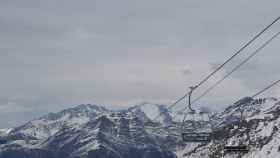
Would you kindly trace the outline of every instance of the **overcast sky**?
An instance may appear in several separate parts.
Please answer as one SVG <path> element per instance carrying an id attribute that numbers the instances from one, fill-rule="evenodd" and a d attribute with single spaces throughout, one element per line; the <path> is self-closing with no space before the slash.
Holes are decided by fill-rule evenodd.
<path id="1" fill-rule="evenodd" d="M 190 86 L 196 84 L 216 67 L 229 57 L 254 35 L 280 15 L 280 0 L 213 0 L 209 1 L 203 0 L 23 0 L 0 0 L 0 95 L 0 128 L 7 127 L 13 127 L 29 120 L 50 112 L 55 112 L 62 109 L 85 103 L 101 105 L 108 107 L 125 107 L 146 101 L 154 103 L 168 104 L 184 94 Z M 280 54 L 280 38 L 277 38 L 259 54 L 203 99 L 195 106 L 223 107 L 244 96 L 251 95 L 271 82 L 280 78 L 279 64 Z M 198 95 L 208 86 L 221 77 L 268 38 L 280 30 L 280 22 L 272 27 L 266 34 L 228 65 L 211 80 L 197 91 L 194 95 Z M 280 89 L 279 85 L 264 95 L 280 97 Z"/>

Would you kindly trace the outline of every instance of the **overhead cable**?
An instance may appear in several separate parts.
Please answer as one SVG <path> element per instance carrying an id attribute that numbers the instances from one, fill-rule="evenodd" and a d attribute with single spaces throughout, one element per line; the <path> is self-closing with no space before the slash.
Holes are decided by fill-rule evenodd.
<path id="1" fill-rule="evenodd" d="M 222 64 L 207 76 L 202 80 L 195 86 L 193 87 L 192 91 L 200 86 L 204 83 L 211 77 L 215 74 L 223 67 L 235 57 L 239 54 L 247 47 L 253 42 L 260 36 L 265 32 L 274 24 L 278 21 L 279 21 L 280 17 L 278 17 L 271 23 L 262 30 L 250 40 L 246 43 L 236 52 Z M 168 111 L 169 110 L 175 106 L 182 100 L 188 96 L 190 92 L 188 92 L 174 102 L 174 103 L 167 107 Z M 153 120 L 155 120 L 162 115 L 161 111 Z"/>
<path id="2" fill-rule="evenodd" d="M 277 33 L 268 40 L 256 50 L 249 56 L 228 73 L 222 78 L 219 80 L 213 85 L 205 91 L 198 97 L 195 99 L 194 99 L 192 103 L 194 103 L 201 99 L 202 98 L 206 95 L 216 87 L 220 84 L 233 73 L 236 71 L 247 62 L 256 55 L 270 43 L 277 37 L 280 35 L 280 32 Z"/>

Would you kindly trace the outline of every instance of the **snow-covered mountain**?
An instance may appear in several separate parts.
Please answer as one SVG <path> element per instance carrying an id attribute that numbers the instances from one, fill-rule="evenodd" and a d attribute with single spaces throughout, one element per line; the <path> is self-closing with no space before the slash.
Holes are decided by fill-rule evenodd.
<path id="1" fill-rule="evenodd" d="M 229 157 L 233 155 L 224 151 L 223 147 L 227 145 L 248 145 L 250 149 L 248 153 L 240 153 L 239 158 L 264 157 L 273 158 L 280 154 L 280 148 L 279 144 L 280 140 L 280 117 L 280 103 L 278 99 L 274 98 L 254 99 L 246 97 L 225 109 L 223 112 L 213 114 L 205 112 L 190 113 L 181 111 L 177 112 L 171 112 L 163 105 L 147 103 L 143 103 L 121 111 L 113 111 L 100 106 L 87 104 L 78 106 L 61 111 L 57 113 L 51 113 L 40 118 L 36 119 L 16 128 L 7 130 L 0 130 L 0 158 L 26 157 L 31 158 L 104 158 L 180 158 Z M 181 132 L 212 132 L 215 139 L 207 143 L 187 143 L 182 141 Z M 181 122 L 185 115 L 185 123 Z"/>
<path id="2" fill-rule="evenodd" d="M 279 99 L 275 98 L 270 98 L 254 99 L 246 97 L 225 109 L 225 111 L 212 116 L 215 132 L 218 133 L 217 138 L 211 142 L 202 144 L 200 143 L 193 143 L 186 146 L 186 148 L 176 152 L 181 157 L 214 158 L 218 158 L 223 157 L 228 158 L 235 156 L 242 158 L 275 158 L 280 156 L 280 116 L 280 104 Z M 236 153 L 227 152 L 224 149 L 225 146 L 236 146 L 239 145 L 246 145 L 250 151 L 242 153 Z"/>
<path id="3" fill-rule="evenodd" d="M 38 119 L 30 121 L 22 126 L 16 128 L 11 131 L 10 130 L 11 134 L 25 135 L 26 136 L 33 137 L 37 139 L 42 139 L 47 138 L 53 135 L 67 125 L 79 127 L 87 123 L 92 119 L 100 115 L 109 115 L 110 111 L 104 108 L 104 107 L 93 105 L 88 104 L 86 105 L 82 104 L 82 105 L 75 106 L 77 107 L 67 109 L 57 113 L 51 113 L 44 116 Z"/>
<path id="4" fill-rule="evenodd" d="M 44 158 L 45 153 L 48 157 L 60 158 L 69 157 L 94 158 L 98 157 L 119 158 L 127 157 L 150 158 L 173 158 L 177 156 L 170 150 L 160 145 L 165 139 L 163 135 L 159 137 L 162 139 L 156 139 L 154 135 L 150 134 L 156 129 L 151 126 L 149 130 L 145 130 L 145 123 L 151 121 L 148 108 L 148 104 L 138 105 L 126 110 L 120 111 L 112 111 L 102 107 L 88 104 L 89 105 L 80 105 L 76 107 L 64 110 L 57 113 L 51 113 L 38 119 L 33 120 L 23 125 L 11 130 L 9 134 L 0 138 L 0 158 L 8 158 L 18 154 L 19 155 L 27 155 L 32 158 L 40 155 Z M 163 106 L 155 105 L 150 104 L 152 110 L 156 109 L 163 110 Z M 159 123 L 157 127 L 160 127 Z M 168 133 L 165 136 L 168 136 Z"/>

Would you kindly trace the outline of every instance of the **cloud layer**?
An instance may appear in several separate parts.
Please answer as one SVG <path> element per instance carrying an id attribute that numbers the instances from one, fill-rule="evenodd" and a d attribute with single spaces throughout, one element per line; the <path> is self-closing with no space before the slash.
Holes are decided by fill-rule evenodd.
<path id="1" fill-rule="evenodd" d="M 243 44 L 280 14 L 280 2 L 276 0 L 269 1 L 255 0 L 254 2 L 247 0 L 226 1 L 218 0 L 209 1 L 197 0 L 183 0 L 179 1 L 159 0 L 139 0 L 135 1 L 127 0 L 114 1 L 104 0 L 64 0 L 56 1 L 30 0 L 26 1 L 14 0 L 0 1 L 0 69 L 1 75 L 0 90 L 0 127 L 15 126 L 23 122 L 51 111 L 55 111 L 81 103 L 90 103 L 108 106 L 128 106 L 144 101 L 149 101 L 167 104 L 184 94 L 188 87 L 198 82 L 213 69 L 213 65 L 221 63 Z M 255 58 L 201 101 L 198 106 L 205 105 L 220 107 L 246 95 L 250 95 L 280 77 L 279 68 L 279 39 L 276 39 Z M 266 39 L 279 30 L 280 23 L 278 23 L 258 41 L 228 66 L 211 80 L 194 95 L 199 95 L 204 89 L 228 71 L 244 57 L 255 49 Z M 266 95 L 279 95 L 279 88 L 276 88 Z"/>

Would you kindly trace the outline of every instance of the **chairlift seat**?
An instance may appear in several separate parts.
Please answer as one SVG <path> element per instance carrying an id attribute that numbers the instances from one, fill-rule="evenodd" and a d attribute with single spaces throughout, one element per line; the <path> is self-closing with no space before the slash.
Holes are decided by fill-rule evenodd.
<path id="1" fill-rule="evenodd" d="M 212 138 L 212 133 L 204 132 L 197 133 L 193 132 L 188 132 L 190 133 L 184 132 L 186 133 L 182 133 L 182 137 L 183 141 L 188 142 L 210 142 Z"/>
<path id="2" fill-rule="evenodd" d="M 228 152 L 248 152 L 249 150 L 248 146 L 244 145 L 239 145 L 241 146 L 225 146 L 224 149 Z"/>

